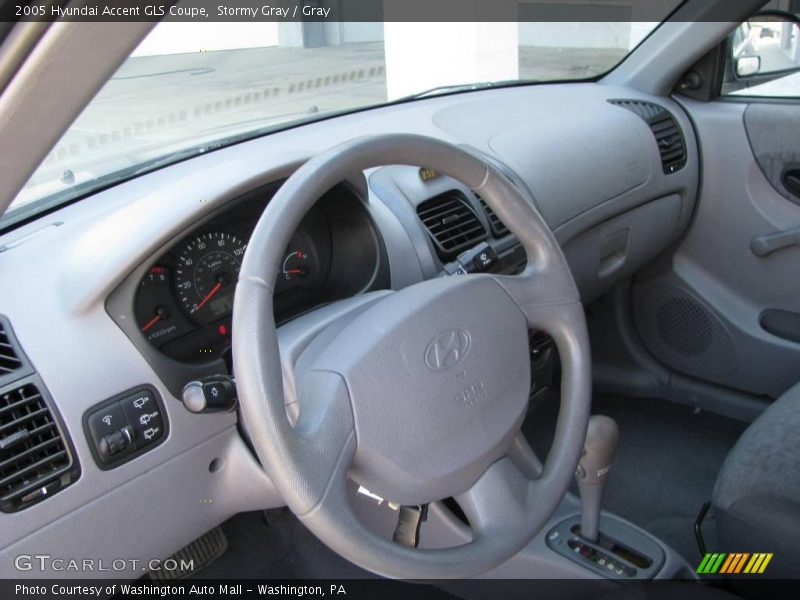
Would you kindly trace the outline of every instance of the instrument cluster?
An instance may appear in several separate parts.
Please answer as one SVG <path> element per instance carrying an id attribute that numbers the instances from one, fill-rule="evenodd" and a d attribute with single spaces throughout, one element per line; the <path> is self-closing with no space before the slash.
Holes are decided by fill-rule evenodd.
<path id="1" fill-rule="evenodd" d="M 148 342 L 168 357 L 183 362 L 204 362 L 223 357 L 229 351 L 234 291 L 249 238 L 267 202 L 262 198 L 241 202 L 205 223 L 173 246 L 151 265 L 139 284 L 134 302 L 134 314 L 138 329 Z M 374 280 L 374 272 L 377 267 L 377 249 L 374 244 L 358 257 L 349 260 L 347 254 L 353 251 L 348 241 L 351 235 L 372 224 L 358 200 L 345 201 L 337 207 L 335 195 L 329 199 L 323 198 L 308 214 L 293 235 L 284 255 L 275 288 L 275 316 L 278 323 L 346 294 L 360 291 L 359 287 Z M 365 272 L 360 274 L 347 266 L 362 267 Z M 362 233 L 360 239 L 375 239 Z M 364 256 L 372 256 L 371 262 L 364 262 Z"/>

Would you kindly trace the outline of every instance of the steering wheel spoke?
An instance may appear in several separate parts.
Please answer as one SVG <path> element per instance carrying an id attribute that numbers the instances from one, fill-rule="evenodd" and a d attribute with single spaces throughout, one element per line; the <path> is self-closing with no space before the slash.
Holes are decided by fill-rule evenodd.
<path id="1" fill-rule="evenodd" d="M 539 458 L 530 445 L 523 433 L 520 430 L 516 435 L 508 451 L 508 455 L 520 471 L 528 478 L 534 480 L 538 480 L 542 473 L 543 466 Z"/>
<path id="2" fill-rule="evenodd" d="M 510 457 L 506 456 L 492 464 L 476 482 L 465 492 L 453 497 L 464 512 L 474 532 L 474 544 L 481 537 L 504 536 L 514 535 L 529 518 L 531 498 L 535 482 L 526 477 Z"/>
<path id="3" fill-rule="evenodd" d="M 299 387 L 299 416 L 293 429 L 292 443 L 295 459 L 300 469 L 307 475 L 309 491 L 312 498 L 319 501 L 331 484 L 331 480 L 348 467 L 352 460 L 356 445 L 354 420 L 346 384 L 339 374 L 320 371 L 313 371 L 304 376 Z M 307 510 L 313 510 L 313 506 Z"/>

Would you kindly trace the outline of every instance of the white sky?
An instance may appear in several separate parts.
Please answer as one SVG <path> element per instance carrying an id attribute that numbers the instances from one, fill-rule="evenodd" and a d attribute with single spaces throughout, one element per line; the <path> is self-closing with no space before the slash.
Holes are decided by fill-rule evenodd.
<path id="1" fill-rule="evenodd" d="M 278 45 L 278 23 L 272 22 L 233 23 L 210 22 L 206 23 L 186 22 L 163 22 L 158 24 L 134 51 L 131 56 L 141 56 L 158 55 L 271 46 Z"/>

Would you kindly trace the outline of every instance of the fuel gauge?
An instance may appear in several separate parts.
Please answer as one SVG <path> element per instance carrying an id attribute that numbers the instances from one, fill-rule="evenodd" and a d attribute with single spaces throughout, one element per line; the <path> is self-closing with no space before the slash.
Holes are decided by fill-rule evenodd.
<path id="1" fill-rule="evenodd" d="M 136 298 L 135 311 L 136 320 L 140 330 L 152 344 L 159 346 L 181 334 L 183 324 L 182 319 L 176 319 L 176 312 L 171 289 L 169 269 L 163 266 L 153 266 L 142 279 Z"/>

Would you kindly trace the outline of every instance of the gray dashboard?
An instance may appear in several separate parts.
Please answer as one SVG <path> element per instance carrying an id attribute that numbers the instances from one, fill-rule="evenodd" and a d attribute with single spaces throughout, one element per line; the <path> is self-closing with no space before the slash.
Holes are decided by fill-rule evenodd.
<path id="1" fill-rule="evenodd" d="M 235 413 L 195 415 L 186 411 L 175 395 L 178 379 L 193 374 L 185 369 L 170 382 L 157 358 L 142 349 L 130 321 L 131 288 L 168 249 L 212 215 L 228 209 L 249 192 L 285 179 L 297 166 L 317 152 L 354 137 L 376 133 L 413 132 L 464 145 L 498 162 L 517 185 L 530 194 L 562 245 L 585 301 L 592 299 L 666 249 L 684 230 L 694 209 L 699 175 L 697 144 L 688 118 L 671 99 L 647 97 L 625 88 L 590 83 L 519 87 L 440 97 L 367 111 L 294 128 L 178 163 L 95 194 L 0 237 L 1 314 L 6 316 L 62 419 L 81 468 L 80 478 L 55 496 L 13 514 L 0 514 L 0 576 L 42 576 L 42 572 L 16 572 L 13 558 L 20 554 L 151 559 L 166 557 L 234 513 L 282 505 L 265 469 L 257 463 L 239 432 Z M 418 205 L 440 193 L 460 188 L 459 184 L 440 178 L 422 182 L 418 167 L 390 166 L 365 173 L 352 173 L 347 182 L 364 207 L 380 239 L 380 257 L 389 275 L 380 287 L 398 289 L 436 275 L 446 263 L 415 216 Z M 163 443 L 116 469 L 104 472 L 94 461 L 81 424 L 85 411 L 107 399 L 145 384 L 153 387 L 163 400 L 170 431 Z M 608 101 L 621 98 L 655 103 L 670 111 L 685 141 L 685 167 L 665 174 L 658 146 L 645 119 Z M 113 574 L 124 578 L 142 575 L 128 567 Z M 501 236 L 495 242 L 505 252 L 515 244 Z"/>

